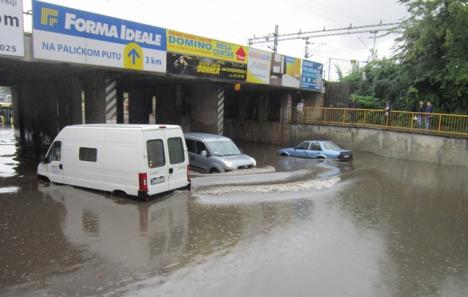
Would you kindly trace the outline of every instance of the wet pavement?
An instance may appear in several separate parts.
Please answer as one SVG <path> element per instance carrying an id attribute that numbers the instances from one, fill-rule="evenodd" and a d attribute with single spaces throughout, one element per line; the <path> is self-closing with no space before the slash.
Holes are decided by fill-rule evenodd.
<path id="1" fill-rule="evenodd" d="M 340 163 L 279 157 L 275 155 L 275 148 L 259 145 L 245 145 L 243 151 L 256 157 L 260 167 L 271 165 L 277 169 L 276 173 L 266 172 L 252 182 L 235 176 L 229 177 L 230 185 L 224 185 L 218 176 L 213 183 L 200 179 L 198 188 L 191 193 L 181 191 L 170 194 L 161 200 L 144 203 L 114 197 L 98 192 L 40 182 L 35 177 L 35 161 L 19 159 L 12 131 L 4 128 L 0 133 L 0 296 L 327 296 L 468 296 L 468 169 L 384 158 L 356 151 L 353 163 Z M 284 180 L 278 177 L 277 173 L 284 175 Z"/>

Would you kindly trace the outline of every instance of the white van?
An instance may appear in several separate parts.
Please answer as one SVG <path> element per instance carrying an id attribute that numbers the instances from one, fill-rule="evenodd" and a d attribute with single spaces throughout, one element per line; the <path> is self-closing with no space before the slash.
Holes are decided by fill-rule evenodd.
<path id="1" fill-rule="evenodd" d="M 91 125 L 74 125 L 63 128 L 50 147 L 37 169 L 38 176 L 47 178 L 53 182 L 135 196 L 148 200 L 149 196 L 180 188 L 190 189 L 190 180 L 188 176 L 188 159 L 186 146 L 181 127 L 174 125 L 116 125 L 95 124 Z"/>

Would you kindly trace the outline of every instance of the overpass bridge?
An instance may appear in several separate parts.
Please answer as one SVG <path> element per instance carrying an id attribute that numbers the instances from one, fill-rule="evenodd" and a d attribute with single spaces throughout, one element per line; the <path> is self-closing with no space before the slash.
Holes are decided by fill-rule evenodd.
<path id="1" fill-rule="evenodd" d="M 323 96 L 321 84 L 322 64 L 258 50 L 226 42 L 114 18 L 33 0 L 33 34 L 21 32 L 24 54 L 8 56 L 0 51 L 0 85 L 11 87 L 16 133 L 25 145 L 38 148 L 50 142 L 62 127 L 72 124 L 91 123 L 125 123 L 124 99 L 128 98 L 128 122 L 144 124 L 155 118 L 158 123 L 179 124 L 187 131 L 198 131 L 225 134 L 230 130 L 226 125 L 230 119 L 277 123 L 283 125 L 290 121 L 292 107 L 302 97 L 309 106 L 323 106 Z"/>

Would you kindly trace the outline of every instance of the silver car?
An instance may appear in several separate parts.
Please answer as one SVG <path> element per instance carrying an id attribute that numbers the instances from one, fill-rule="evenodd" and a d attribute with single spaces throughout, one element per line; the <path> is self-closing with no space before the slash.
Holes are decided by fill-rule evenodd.
<path id="1" fill-rule="evenodd" d="M 243 154 L 230 138 L 214 134 L 200 133 L 185 133 L 184 135 L 187 146 L 190 166 L 195 170 L 210 173 L 223 172 L 251 168 L 256 166 L 256 162 L 255 159 L 247 155 Z"/>

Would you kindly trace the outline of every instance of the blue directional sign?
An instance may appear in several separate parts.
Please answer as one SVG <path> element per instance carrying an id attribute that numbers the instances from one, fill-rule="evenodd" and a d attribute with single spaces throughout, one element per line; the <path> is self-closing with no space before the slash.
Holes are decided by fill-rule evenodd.
<path id="1" fill-rule="evenodd" d="M 305 60 L 303 60 L 302 69 L 302 75 L 300 88 L 309 90 L 313 90 L 320 91 L 322 86 L 322 80 L 323 64 Z"/>

